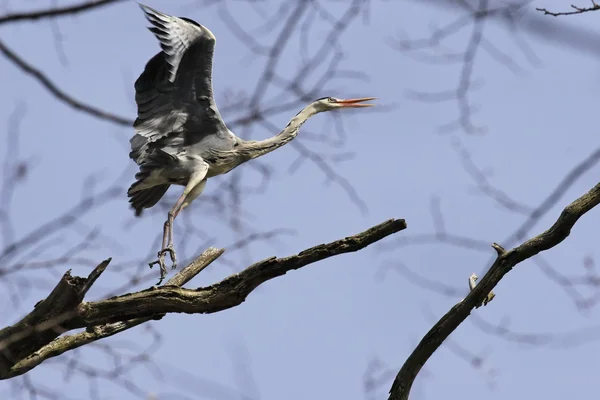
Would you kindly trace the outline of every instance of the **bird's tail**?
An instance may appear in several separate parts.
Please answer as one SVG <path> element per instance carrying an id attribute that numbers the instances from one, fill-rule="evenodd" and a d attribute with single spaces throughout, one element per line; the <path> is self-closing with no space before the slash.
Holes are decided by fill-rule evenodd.
<path id="1" fill-rule="evenodd" d="M 136 181 L 132 184 L 128 190 L 129 201 L 135 210 L 135 215 L 140 216 L 144 208 L 151 208 L 161 199 L 171 185 L 162 183 L 157 185 L 154 184 L 152 176 L 155 171 L 164 168 L 171 168 L 177 164 L 177 158 L 174 156 L 160 149 L 156 149 L 148 155 L 146 159 L 140 166 L 140 171 L 135 175 Z"/>
<path id="2" fill-rule="evenodd" d="M 138 180 L 129 187 L 128 194 L 132 208 L 134 208 L 136 217 L 140 216 L 145 208 L 150 208 L 157 204 L 158 202 L 164 195 L 170 186 L 170 184 L 163 184 L 140 190 L 135 190 L 137 186 L 143 184 L 143 180 Z"/>

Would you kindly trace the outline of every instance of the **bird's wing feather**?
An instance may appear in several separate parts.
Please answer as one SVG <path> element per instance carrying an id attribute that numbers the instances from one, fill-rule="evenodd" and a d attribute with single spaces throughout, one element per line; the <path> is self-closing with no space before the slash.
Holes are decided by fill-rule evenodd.
<path id="1" fill-rule="evenodd" d="M 206 28 L 189 19 L 174 17 L 140 4 L 148 20 L 152 25 L 150 29 L 159 40 L 162 50 L 147 63 L 143 72 L 135 82 L 136 98 L 138 116 L 134 123 L 135 135 L 130 139 L 131 149 L 130 157 L 140 164 L 144 161 L 148 153 L 155 147 L 163 147 L 183 142 L 182 132 L 202 132 L 201 128 L 194 130 L 194 126 L 199 127 L 206 118 L 201 103 L 212 101 L 212 59 L 216 40 L 213 34 Z"/>

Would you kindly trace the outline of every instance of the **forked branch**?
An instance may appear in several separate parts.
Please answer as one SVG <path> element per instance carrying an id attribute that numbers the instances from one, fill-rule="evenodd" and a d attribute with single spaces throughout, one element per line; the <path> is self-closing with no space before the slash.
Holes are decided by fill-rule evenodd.
<path id="1" fill-rule="evenodd" d="M 168 313 L 212 313 L 224 310 L 241 304 L 252 291 L 266 281 L 324 259 L 341 254 L 358 251 L 392 234 L 406 229 L 406 221 L 392 219 L 358 234 L 328 243 L 312 247 L 297 254 L 283 258 L 271 257 L 253 264 L 244 270 L 210 286 L 193 289 L 186 289 L 181 287 L 199 273 L 222 254 L 224 250 L 210 248 L 171 279 L 164 285 L 95 302 L 84 302 L 83 297 L 108 266 L 110 259 L 104 261 L 90 273 L 89 278 L 73 277 L 67 272 L 47 298 L 37 304 L 32 312 L 14 325 L 0 330 L 0 379 L 8 379 L 25 373 L 48 359 L 89 343 L 118 333 L 153 319 L 160 319 Z M 67 331 L 85 327 L 85 332 L 62 336 Z"/>

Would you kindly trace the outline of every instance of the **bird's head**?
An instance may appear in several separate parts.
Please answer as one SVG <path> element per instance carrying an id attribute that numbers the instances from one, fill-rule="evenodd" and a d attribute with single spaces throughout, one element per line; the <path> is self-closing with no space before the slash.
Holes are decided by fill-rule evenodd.
<path id="1" fill-rule="evenodd" d="M 318 112 L 328 111 L 338 109 L 360 108 L 371 107 L 375 105 L 363 102 L 368 101 L 374 100 L 377 98 L 371 97 L 348 99 L 340 99 L 332 97 L 325 97 L 315 101 L 313 104 Z"/>

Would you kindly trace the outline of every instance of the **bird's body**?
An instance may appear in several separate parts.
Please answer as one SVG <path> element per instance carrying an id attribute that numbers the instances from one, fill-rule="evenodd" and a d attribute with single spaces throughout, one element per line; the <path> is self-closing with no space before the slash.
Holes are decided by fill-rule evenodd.
<path id="1" fill-rule="evenodd" d="M 139 171 L 135 176 L 136 180 L 128 190 L 128 196 L 137 216 L 141 215 L 143 209 L 153 207 L 163 196 L 172 184 L 186 187 L 169 214 L 164 226 L 162 248 L 157 262 L 161 269 L 161 281 L 166 273 L 164 262 L 165 253 L 169 252 L 175 268 L 176 263 L 173 245 L 172 228 L 174 218 L 197 197 L 203 192 L 207 179 L 230 171 L 245 162 L 275 150 L 294 139 L 303 123 L 315 114 L 338 108 L 354 108 L 371 106 L 360 102 L 374 98 L 343 100 L 328 97 L 317 100 L 300 111 L 278 135 L 262 141 L 247 141 L 238 137 L 227 128 L 214 101 L 212 85 L 212 60 L 216 39 L 210 30 L 190 19 L 174 17 L 140 4 L 148 20 L 153 26 L 149 28 L 161 43 L 162 51 L 149 60 L 135 84 L 138 115 L 134 123 L 135 133 L 130 141 L 131 147 L 130 157 L 139 165 Z"/>
<path id="2" fill-rule="evenodd" d="M 211 31 L 190 20 L 169 16 L 146 6 L 140 5 L 152 26 L 150 29 L 160 41 L 162 50 L 147 63 L 143 72 L 135 83 L 138 117 L 134 124 L 136 132 L 130 141 L 131 145 L 130 157 L 140 166 L 140 172 L 136 176 L 137 181 L 128 191 L 132 205 L 139 216 L 144 208 L 149 208 L 156 204 L 172 184 L 186 186 L 193 172 L 203 165 L 209 156 L 206 149 L 228 151 L 238 144 L 237 138 L 224 124 L 212 95 L 212 56 L 216 40 Z M 223 172 L 226 168 L 215 165 L 206 172 L 213 176 Z"/>

